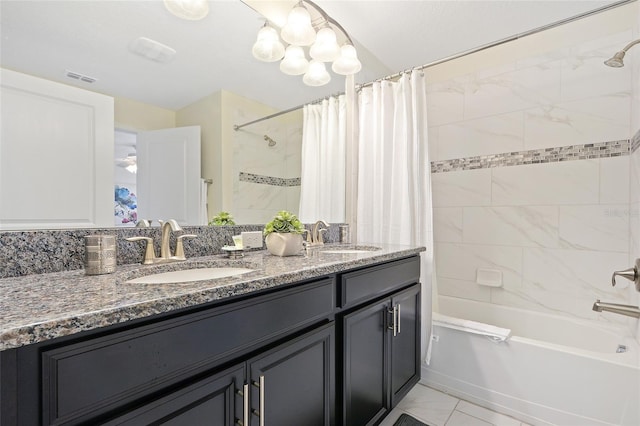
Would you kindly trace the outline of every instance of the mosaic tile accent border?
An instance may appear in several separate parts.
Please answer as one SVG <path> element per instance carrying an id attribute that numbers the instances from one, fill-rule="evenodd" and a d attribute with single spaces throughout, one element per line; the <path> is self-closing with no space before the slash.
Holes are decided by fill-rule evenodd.
<path id="1" fill-rule="evenodd" d="M 239 172 L 239 180 L 243 182 L 248 182 L 276 186 L 286 187 L 301 186 L 301 177 L 293 178 L 283 178 L 260 175 L 244 172 Z"/>
<path id="2" fill-rule="evenodd" d="M 439 173 L 467 170 L 534 164 L 550 163 L 554 162 L 602 158 L 629 155 L 631 143 L 629 139 L 613 141 L 569 146 L 548 148 L 535 150 L 513 152 L 438 161 L 431 162 L 431 173 Z M 640 135 L 636 134 L 639 140 Z M 636 142 L 640 145 L 640 140 Z"/>
<path id="3" fill-rule="evenodd" d="M 640 149 L 640 129 L 639 129 L 632 138 L 630 144 L 631 148 L 630 149 L 631 153 L 634 153 L 639 147 Z"/>

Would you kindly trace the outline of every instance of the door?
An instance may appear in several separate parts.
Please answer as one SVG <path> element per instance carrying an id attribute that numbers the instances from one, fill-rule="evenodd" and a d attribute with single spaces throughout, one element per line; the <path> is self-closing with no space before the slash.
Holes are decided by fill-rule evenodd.
<path id="1" fill-rule="evenodd" d="M 201 200 L 202 196 L 200 134 L 200 126 L 183 127 L 143 132 L 138 133 L 137 150 L 137 163 L 138 219 L 161 220 L 176 219 L 180 225 L 206 225 L 205 200 Z"/>
<path id="2" fill-rule="evenodd" d="M 395 330 L 391 329 L 391 391 L 392 407 L 394 407 L 418 381 L 420 376 L 420 323 L 421 319 L 420 310 L 420 283 L 392 296 L 392 310 L 395 306 L 396 324 Z"/>
<path id="3" fill-rule="evenodd" d="M 364 307 L 345 316 L 343 320 L 344 338 L 343 368 L 344 372 L 343 391 L 343 424 L 353 426 L 374 424 L 387 413 L 389 406 L 387 376 L 388 340 L 386 328 L 388 323 L 387 316 L 389 300 L 385 300 Z"/>
<path id="4" fill-rule="evenodd" d="M 276 348 L 249 361 L 252 417 L 251 425 L 270 426 L 328 426 L 334 424 L 335 406 L 334 327 L 332 323 Z"/>
<path id="5" fill-rule="evenodd" d="M 243 398 L 243 385 L 245 374 L 244 364 L 243 364 L 192 384 L 107 423 L 107 425 L 162 425 L 183 426 L 200 425 L 235 426 L 238 421 L 244 421 Z"/>

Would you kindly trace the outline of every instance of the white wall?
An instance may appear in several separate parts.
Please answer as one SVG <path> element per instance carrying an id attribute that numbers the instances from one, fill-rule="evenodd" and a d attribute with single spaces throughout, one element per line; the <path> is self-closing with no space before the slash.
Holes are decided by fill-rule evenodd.
<path id="1" fill-rule="evenodd" d="M 601 152 L 619 153 L 620 149 L 611 144 L 594 147 L 588 144 L 628 140 L 631 134 L 632 66 L 616 69 L 604 66 L 602 62 L 632 40 L 637 29 L 637 2 L 626 6 L 429 69 L 429 137 L 433 159 L 446 169 L 459 167 L 460 159 L 468 159 L 463 170 L 433 173 L 435 254 L 439 294 L 606 322 L 624 322 L 624 318 L 609 314 L 597 314 L 590 309 L 595 300 L 625 303 L 630 301 L 630 291 L 611 288 L 611 271 L 628 268 L 630 255 L 629 154 L 603 158 Z M 497 269 L 503 273 L 504 288 L 492 289 L 475 283 L 477 268 Z M 522 154 L 494 158 L 494 167 L 480 168 L 468 158 L 513 152 Z M 545 149 L 574 146 L 574 150 L 557 152 L 563 161 L 538 162 L 539 156 L 549 155 Z"/>
<path id="2" fill-rule="evenodd" d="M 636 149 L 631 155 L 630 166 L 631 171 L 630 176 L 630 219 L 631 223 L 630 236 L 630 250 L 629 263 L 632 264 L 636 258 L 640 257 L 640 149 Z M 626 66 L 630 66 L 632 73 L 632 93 L 631 116 L 631 137 L 636 143 L 631 145 L 640 145 L 640 45 L 636 45 L 627 54 L 625 60 Z M 640 305 L 640 293 L 636 292 L 631 286 L 628 291 L 630 294 L 630 303 L 636 305 Z M 633 39 L 640 39 L 640 6 L 636 14 L 636 22 Z M 640 321 L 636 321 L 636 338 L 640 343 Z"/>

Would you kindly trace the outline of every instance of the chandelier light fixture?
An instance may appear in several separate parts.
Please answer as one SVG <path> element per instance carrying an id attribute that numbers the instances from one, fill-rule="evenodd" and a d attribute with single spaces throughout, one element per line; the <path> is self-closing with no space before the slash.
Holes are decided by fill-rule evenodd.
<path id="1" fill-rule="evenodd" d="M 186 20 L 200 20 L 207 16 L 209 12 L 209 7 L 208 0 L 164 0 L 164 4 L 168 11 L 170 11 L 173 15 Z"/>
<path id="2" fill-rule="evenodd" d="M 280 60 L 280 70 L 284 73 L 290 75 L 303 75 L 303 82 L 310 86 L 321 86 L 327 84 L 332 78 L 326 68 L 326 63 L 331 63 L 331 68 L 334 73 L 342 75 L 351 75 L 361 71 L 362 65 L 358 59 L 356 50 L 351 39 L 345 30 L 319 7 L 309 0 L 301 0 L 289 13 L 285 24 L 282 28 L 279 35 L 276 29 L 267 21 L 259 31 L 257 38 L 252 50 L 253 55 L 256 59 L 266 62 L 274 62 Z M 306 6 L 310 6 L 321 16 L 314 20 Z M 341 47 L 339 44 L 337 30 L 345 40 Z M 288 44 L 285 50 L 283 42 Z"/>

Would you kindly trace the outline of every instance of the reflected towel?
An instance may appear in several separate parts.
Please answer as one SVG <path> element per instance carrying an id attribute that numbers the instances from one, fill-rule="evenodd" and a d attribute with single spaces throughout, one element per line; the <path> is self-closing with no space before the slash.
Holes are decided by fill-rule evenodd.
<path id="1" fill-rule="evenodd" d="M 433 322 L 435 325 L 442 324 L 446 325 L 447 327 L 471 333 L 487 336 L 493 340 L 501 342 L 505 341 L 511 337 L 511 330 L 509 329 L 502 328 L 487 324 L 448 316 L 437 313 L 433 313 Z"/>

